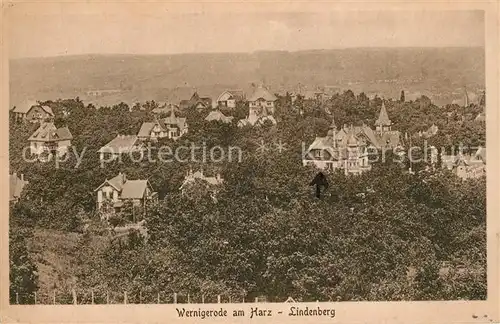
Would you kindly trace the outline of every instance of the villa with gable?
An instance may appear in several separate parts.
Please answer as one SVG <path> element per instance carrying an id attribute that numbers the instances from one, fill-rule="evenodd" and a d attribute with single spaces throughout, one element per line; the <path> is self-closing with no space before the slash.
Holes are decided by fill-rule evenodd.
<path id="1" fill-rule="evenodd" d="M 107 207 L 112 211 L 119 212 L 126 201 L 130 201 L 135 206 L 146 208 L 148 204 L 157 201 L 157 196 L 148 180 L 129 180 L 126 175 L 120 172 L 119 174 L 111 179 L 107 179 L 93 191 L 97 194 L 96 205 L 96 209 L 100 211 Z"/>
<path id="2" fill-rule="evenodd" d="M 65 155 L 71 145 L 71 141 L 73 137 L 71 133 L 67 127 L 56 128 L 53 123 L 42 123 L 40 127 L 29 137 L 30 149 L 31 154 L 37 155 L 40 158 L 46 155 L 47 157 L 52 154 L 60 157 Z"/>
<path id="3" fill-rule="evenodd" d="M 249 102 L 249 113 L 247 117 L 238 121 L 238 127 L 261 125 L 264 125 L 266 122 L 276 126 L 277 123 L 274 117 L 276 97 L 272 94 L 265 88 L 263 86 L 259 86 L 251 96 L 248 100 Z"/>
<path id="4" fill-rule="evenodd" d="M 212 99 L 209 97 L 205 97 L 201 96 L 195 91 L 191 97 L 190 99 L 180 101 L 179 106 L 181 110 L 187 109 L 193 107 L 198 110 L 202 110 L 213 107 L 212 106 Z"/>
<path id="5" fill-rule="evenodd" d="M 45 105 L 41 105 L 34 101 L 26 101 L 13 107 L 10 111 L 11 115 L 16 122 L 27 121 L 33 123 L 40 122 L 38 123 L 54 121 L 54 114 L 50 106 Z"/>
<path id="6" fill-rule="evenodd" d="M 249 107 L 258 110 L 266 110 L 269 114 L 274 115 L 275 104 L 278 98 L 274 94 L 270 93 L 264 86 L 261 85 L 256 88 L 254 92 L 248 99 Z"/>
<path id="7" fill-rule="evenodd" d="M 241 102 L 245 100 L 245 95 L 243 91 L 241 90 L 227 90 L 220 94 L 216 101 L 216 106 L 220 108 L 235 108 L 237 102 Z"/>
<path id="8" fill-rule="evenodd" d="M 457 154 L 448 155 L 441 153 L 442 168 L 447 169 L 454 173 L 455 175 L 464 180 L 478 178 L 486 176 L 486 148 L 480 147 L 472 154 L 465 154 L 460 152 Z"/>
<path id="9" fill-rule="evenodd" d="M 303 165 L 313 165 L 321 170 L 332 171 L 339 169 L 344 170 L 345 174 L 357 174 L 371 169 L 369 158 L 370 151 L 375 149 L 379 150 L 396 149 L 401 147 L 401 136 L 400 132 L 391 129 L 392 123 L 389 118 L 383 102 L 379 116 L 375 123 L 375 130 L 364 124 L 360 126 L 345 126 L 339 130 L 333 120 L 326 137 L 317 137 L 307 150 L 303 160 Z"/>
<path id="10" fill-rule="evenodd" d="M 186 118 L 178 117 L 175 114 L 175 110 L 176 109 L 172 108 L 170 116 L 160 119 L 155 118 L 155 122 L 144 122 L 141 127 L 137 136 L 139 140 L 144 141 L 155 141 L 161 138 L 167 138 L 175 140 L 187 133 L 188 129 Z"/>

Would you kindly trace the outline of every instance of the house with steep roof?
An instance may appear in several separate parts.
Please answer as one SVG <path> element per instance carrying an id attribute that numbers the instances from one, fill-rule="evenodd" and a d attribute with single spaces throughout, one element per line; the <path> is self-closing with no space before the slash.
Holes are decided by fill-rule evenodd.
<path id="1" fill-rule="evenodd" d="M 226 116 L 218 109 L 217 109 L 210 112 L 204 120 L 209 122 L 212 121 L 216 121 L 226 123 L 231 123 L 233 119 L 233 116 Z"/>
<path id="2" fill-rule="evenodd" d="M 169 139 L 175 140 L 179 138 L 188 132 L 188 126 L 187 121 L 185 117 L 177 117 L 174 110 L 172 110 L 170 116 L 167 117 L 161 120 L 161 125 L 163 125 Z"/>
<path id="3" fill-rule="evenodd" d="M 447 155 L 441 152 L 441 161 L 442 167 L 451 171 L 455 174 L 460 178 L 465 180 L 466 179 L 478 178 L 482 177 L 486 175 L 486 148 L 480 147 L 472 154 L 464 154 L 460 152 L 457 154 Z"/>
<path id="4" fill-rule="evenodd" d="M 165 124 L 160 121 L 162 120 L 157 120 L 153 122 L 144 122 L 141 127 L 137 135 L 138 139 L 142 141 L 156 141 L 161 138 L 164 138 L 168 136 L 168 132 Z"/>
<path id="5" fill-rule="evenodd" d="M 155 118 L 155 121 L 151 122 L 145 122 L 142 124 L 138 134 L 138 139 L 142 141 L 155 141 L 161 138 L 167 138 L 175 140 L 187 133 L 188 129 L 186 118 L 181 117 L 177 117 L 175 113 L 176 108 L 171 106 L 170 116 L 162 119 Z"/>
<path id="6" fill-rule="evenodd" d="M 119 174 L 111 179 L 107 179 L 94 190 L 97 196 L 96 203 L 96 208 L 99 212 L 101 210 L 119 212 L 123 206 L 125 202 L 131 202 L 135 206 L 142 207 L 144 211 L 149 204 L 157 201 L 157 196 L 148 180 L 129 180 L 125 174 L 120 172 Z"/>
<path id="7" fill-rule="evenodd" d="M 9 175 L 9 202 L 14 203 L 15 203 L 20 199 L 22 192 L 24 188 L 28 183 L 28 181 L 24 180 L 24 175 L 20 173 L 19 177 L 16 172 L 12 173 L 14 174 Z"/>
<path id="8" fill-rule="evenodd" d="M 275 103 L 277 98 L 266 89 L 262 86 L 259 86 L 249 99 L 249 113 L 247 117 L 238 121 L 238 127 L 253 126 L 260 126 L 266 124 L 272 125 L 276 125 L 277 122 L 273 115 L 275 111 Z"/>
<path id="9" fill-rule="evenodd" d="M 19 122 L 24 121 L 28 121 L 33 123 L 38 122 L 40 123 L 43 122 L 53 121 L 54 117 L 54 114 L 50 106 L 45 105 L 41 105 L 34 101 L 28 100 L 17 105 L 12 108 L 10 112 L 13 117 L 15 121 Z"/>
<path id="10" fill-rule="evenodd" d="M 199 110 L 210 109 L 212 106 L 212 100 L 210 97 L 206 96 L 202 97 L 195 91 L 191 97 L 190 99 L 185 100 L 181 100 L 179 105 L 180 109 L 186 109 L 194 107 L 195 109 Z"/>
<path id="11" fill-rule="evenodd" d="M 343 170 L 347 174 L 357 174 L 371 169 L 369 162 L 369 156 L 371 152 L 381 150 L 397 150 L 401 148 L 401 135 L 399 131 L 395 131 L 391 129 L 392 123 L 389 118 L 384 104 L 382 104 L 381 110 L 378 118 L 375 123 L 376 126 L 375 131 L 364 123 L 360 126 L 351 126 L 338 129 L 334 120 L 333 120 L 326 137 L 317 137 L 308 148 L 303 158 L 303 166 L 312 165 L 318 168 L 327 171 L 333 171 L 339 169 Z"/>
<path id="12" fill-rule="evenodd" d="M 142 151 L 143 146 L 139 140 L 137 135 L 117 135 L 116 137 L 104 146 L 99 149 L 100 159 L 101 161 L 106 160 L 112 160 L 120 157 L 124 154 L 130 154 Z"/>
<path id="13" fill-rule="evenodd" d="M 265 109 L 269 115 L 273 115 L 275 108 L 275 102 L 277 101 L 277 97 L 273 94 L 269 92 L 270 91 L 263 86 L 258 86 L 252 94 L 248 99 L 250 109 L 255 110 L 257 114 L 262 114 Z"/>
<path id="14" fill-rule="evenodd" d="M 245 101 L 245 93 L 241 90 L 226 90 L 219 95 L 216 101 L 216 106 L 220 108 L 235 108 L 237 102 L 241 102 Z"/>
<path id="15" fill-rule="evenodd" d="M 29 137 L 30 149 L 31 154 L 38 155 L 40 159 L 44 155 L 55 155 L 60 157 L 65 155 L 71 145 L 71 141 L 73 137 L 71 133 L 67 127 L 56 128 L 53 123 L 42 123 L 40 127 Z"/>

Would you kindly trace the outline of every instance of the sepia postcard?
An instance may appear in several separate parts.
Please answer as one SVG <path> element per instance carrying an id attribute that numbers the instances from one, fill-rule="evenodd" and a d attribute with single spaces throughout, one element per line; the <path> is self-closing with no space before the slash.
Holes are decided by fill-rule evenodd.
<path id="1" fill-rule="evenodd" d="M 2 2 L 2 144 L 0 160 L 3 171 L 1 233 L 1 323 L 248 323 L 499 323 L 499 170 L 499 115 L 499 1 L 409 2 L 201 1 L 197 2 L 9 1 Z"/>

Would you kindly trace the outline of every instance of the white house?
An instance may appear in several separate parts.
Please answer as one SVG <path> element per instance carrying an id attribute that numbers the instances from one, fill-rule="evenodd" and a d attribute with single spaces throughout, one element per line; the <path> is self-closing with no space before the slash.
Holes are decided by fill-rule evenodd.
<path id="1" fill-rule="evenodd" d="M 277 97 L 269 92 L 267 89 L 262 86 L 258 86 L 255 90 L 253 94 L 248 98 L 249 106 L 250 108 L 262 110 L 266 110 L 268 114 L 274 115 L 275 104 Z"/>
<path id="2" fill-rule="evenodd" d="M 121 208 L 126 201 L 130 201 L 135 206 L 139 206 L 145 208 L 149 202 L 153 202 L 157 200 L 157 196 L 148 180 L 129 180 L 126 175 L 120 172 L 117 176 L 109 180 L 107 179 L 98 187 L 93 191 L 97 194 L 96 207 L 97 210 L 102 210 L 103 207 L 107 206 L 111 208 L 115 211 L 120 211 Z"/>
<path id="3" fill-rule="evenodd" d="M 71 141 L 73 138 L 71 133 L 67 127 L 56 128 L 53 123 L 43 123 L 29 138 L 28 140 L 30 144 L 30 150 L 31 154 L 38 155 L 39 157 L 44 154 L 54 154 L 60 157 L 65 155 L 71 145 Z"/>
<path id="4" fill-rule="evenodd" d="M 222 93 L 219 96 L 216 101 L 216 107 L 227 108 L 235 108 L 238 101 L 244 101 L 245 99 L 245 94 L 240 90 L 227 90 Z"/>

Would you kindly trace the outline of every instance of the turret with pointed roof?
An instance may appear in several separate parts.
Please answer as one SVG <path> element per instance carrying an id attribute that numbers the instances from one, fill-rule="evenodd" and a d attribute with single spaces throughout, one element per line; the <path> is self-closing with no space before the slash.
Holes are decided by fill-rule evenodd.
<path id="1" fill-rule="evenodd" d="M 333 118 L 331 123 L 329 127 L 328 134 L 327 132 L 328 136 L 334 136 L 336 134 L 337 130 L 337 128 L 334 118 Z"/>
<path id="2" fill-rule="evenodd" d="M 351 124 L 348 135 L 347 140 L 347 146 L 349 147 L 353 147 L 358 145 L 358 142 L 355 135 L 355 131 L 353 125 Z"/>
<path id="3" fill-rule="evenodd" d="M 387 111 L 384 102 L 382 102 L 382 106 L 380 111 L 379 116 L 375 123 L 377 132 L 378 131 L 390 131 L 390 127 L 392 124 L 391 120 L 389 119 Z"/>
<path id="4" fill-rule="evenodd" d="M 336 126 L 334 118 L 333 117 L 332 122 L 327 133 L 327 137 L 331 139 L 333 147 L 336 147 L 336 143 L 337 139 L 336 135 L 337 133 L 337 126 Z"/>

